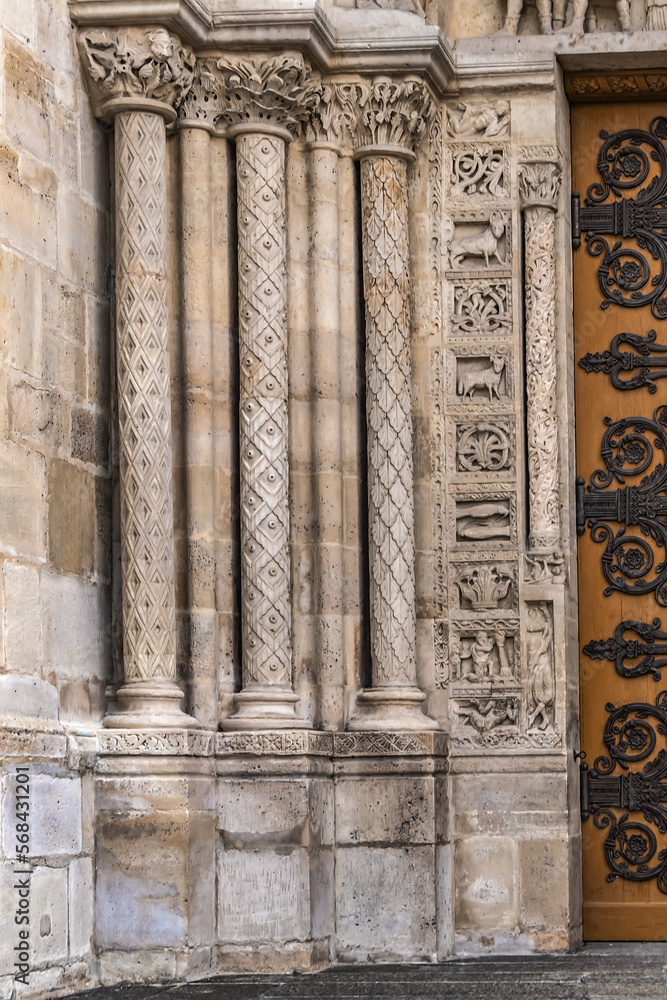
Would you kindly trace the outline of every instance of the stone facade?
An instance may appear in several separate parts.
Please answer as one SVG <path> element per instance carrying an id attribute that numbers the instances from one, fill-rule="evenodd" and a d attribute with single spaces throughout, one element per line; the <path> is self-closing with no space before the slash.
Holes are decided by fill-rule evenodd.
<path id="1" fill-rule="evenodd" d="M 231 970 L 308 970 L 335 961 L 442 961 L 455 954 L 571 949 L 581 941 L 578 773 L 570 752 L 578 744 L 571 313 L 569 108 L 561 72 L 589 70 L 581 92 L 624 91 L 614 77 L 594 77 L 605 59 L 640 92 L 659 86 L 632 67 L 660 64 L 662 5 L 609 3 L 565 17 L 563 3 L 452 2 L 251 6 L 184 0 L 161 24 L 156 3 L 25 0 L 0 5 L 2 59 L 0 247 L 0 718 L 2 830 L 0 857 L 0 995 L 10 996 L 15 980 L 17 774 L 30 775 L 30 976 L 18 991 L 34 997 L 89 984 L 193 978 Z"/>

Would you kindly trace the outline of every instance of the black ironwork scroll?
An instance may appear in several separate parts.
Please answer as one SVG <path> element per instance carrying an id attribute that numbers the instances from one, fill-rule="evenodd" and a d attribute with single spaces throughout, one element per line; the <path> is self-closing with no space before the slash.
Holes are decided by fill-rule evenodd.
<path id="1" fill-rule="evenodd" d="M 636 882 L 655 881 L 661 892 L 667 893 L 667 839 L 661 848 L 656 833 L 667 834 L 667 750 L 663 747 L 654 755 L 659 737 L 667 737 L 667 691 L 661 691 L 654 704 L 637 702 L 617 707 L 611 704 L 606 705 L 609 715 L 604 732 L 604 741 L 609 753 L 597 758 L 592 769 L 584 762 L 580 763 L 581 783 L 581 814 L 584 821 L 592 817 L 595 826 L 608 832 L 603 846 L 610 871 L 606 880 L 611 882 L 618 878 Z M 646 762 L 641 770 L 630 770 L 630 764 Z M 644 822 L 632 817 L 631 813 L 641 813 Z M 618 766 L 622 773 L 614 774 Z"/>
<path id="2" fill-rule="evenodd" d="M 620 390 L 632 390 L 647 386 L 651 393 L 657 392 L 656 381 L 667 376 L 667 345 L 656 343 L 656 330 L 650 330 L 646 336 L 632 333 L 620 333 L 612 338 L 609 349 L 602 352 L 588 353 L 579 360 L 579 366 L 587 372 L 602 372 L 609 375 L 613 386 Z M 623 351 L 620 346 L 624 344 L 630 346 L 633 351 Z M 622 373 L 632 373 L 636 374 L 622 377 Z"/>
<path id="3" fill-rule="evenodd" d="M 588 253 L 601 259 L 597 276 L 604 299 L 600 305 L 604 309 L 613 304 L 633 308 L 650 305 L 653 315 L 659 319 L 667 318 L 667 160 L 667 117 L 659 116 L 650 121 L 649 130 L 627 129 L 611 134 L 603 130 L 599 136 L 604 140 L 599 153 L 597 165 L 601 180 L 589 186 L 583 206 L 577 191 L 572 196 L 573 245 L 578 249 L 584 232 Z M 611 194 L 617 199 L 605 204 Z M 606 237 L 618 237 L 613 243 Z M 624 196 L 632 190 L 634 197 Z"/>
<path id="4" fill-rule="evenodd" d="M 613 636 L 605 640 L 591 640 L 583 648 L 584 655 L 596 660 L 608 660 L 614 663 L 617 673 L 624 678 L 632 678 L 652 674 L 656 682 L 661 679 L 661 670 L 667 666 L 667 632 L 661 630 L 662 620 L 656 617 L 651 624 L 630 620 L 622 621 L 616 628 Z M 640 662 L 632 666 L 627 666 L 626 662 L 641 658 Z M 639 638 L 627 638 L 627 633 L 633 633 Z"/>
<path id="5" fill-rule="evenodd" d="M 606 597 L 617 591 L 628 594 L 645 594 L 653 592 L 658 605 L 667 606 L 667 557 L 658 557 L 658 549 L 667 552 L 667 467 L 664 463 L 667 455 L 667 406 L 661 406 L 655 411 L 654 418 L 632 417 L 615 420 L 605 417 L 607 428 L 602 438 L 601 453 L 606 469 L 598 469 L 592 475 L 588 486 L 580 476 L 576 483 L 576 503 L 577 533 L 582 535 L 588 525 L 593 541 L 606 544 L 601 558 L 603 573 L 608 585 L 604 592 Z M 641 477 L 638 484 L 626 486 L 626 479 Z M 614 482 L 621 484 L 621 488 L 609 489 Z M 662 460 L 656 463 L 656 452 Z"/>

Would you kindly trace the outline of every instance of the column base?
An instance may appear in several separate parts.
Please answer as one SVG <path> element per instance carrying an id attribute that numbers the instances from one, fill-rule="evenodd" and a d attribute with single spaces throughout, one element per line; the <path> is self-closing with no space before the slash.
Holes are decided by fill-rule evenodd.
<path id="1" fill-rule="evenodd" d="M 250 731 L 284 729 L 311 729 L 310 723 L 296 716 L 296 708 L 299 698 L 294 692 L 277 689 L 266 688 L 242 691 L 234 695 L 235 715 L 221 721 L 220 728 L 224 731 Z"/>
<path id="2" fill-rule="evenodd" d="M 404 730 L 419 731 L 440 730 L 440 724 L 423 713 L 421 709 L 426 697 L 424 693 L 417 688 L 375 688 L 361 691 L 357 698 L 355 713 L 348 722 L 347 729 L 355 731 L 399 731 Z"/>
<path id="3" fill-rule="evenodd" d="M 106 716 L 103 721 L 103 727 L 122 729 L 182 729 L 200 728 L 199 721 L 181 710 L 180 703 L 184 696 L 182 691 L 175 682 L 154 680 L 125 684 L 116 691 L 117 710 Z"/>

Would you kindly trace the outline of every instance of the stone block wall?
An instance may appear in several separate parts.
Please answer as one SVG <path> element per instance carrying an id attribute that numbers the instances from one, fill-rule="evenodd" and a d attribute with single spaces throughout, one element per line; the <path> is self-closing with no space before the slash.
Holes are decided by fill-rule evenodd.
<path id="1" fill-rule="evenodd" d="M 4 5 L 0 34 L 2 58 L 0 141 L 0 583 L 2 611 L 0 633 L 0 715 L 89 723 L 102 717 L 104 688 L 110 676 L 111 478 L 109 439 L 110 390 L 109 265 L 110 226 L 107 140 L 94 120 L 79 66 L 66 0 L 24 0 Z"/>

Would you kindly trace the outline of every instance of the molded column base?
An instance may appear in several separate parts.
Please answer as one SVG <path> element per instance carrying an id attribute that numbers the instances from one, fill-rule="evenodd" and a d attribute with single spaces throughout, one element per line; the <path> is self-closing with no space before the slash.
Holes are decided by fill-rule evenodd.
<path id="1" fill-rule="evenodd" d="M 365 731 L 398 731 L 402 730 L 419 731 L 440 730 L 440 724 L 423 713 L 422 706 L 426 699 L 426 695 L 417 688 L 385 688 L 366 689 L 358 694 L 355 712 L 347 726 L 348 730 Z"/>
<path id="2" fill-rule="evenodd" d="M 117 710 L 105 717 L 102 724 L 107 728 L 130 729 L 183 729 L 200 728 L 199 721 L 181 710 L 180 703 L 185 695 L 175 682 L 168 680 L 151 680 L 124 684 L 116 692 Z"/>
<path id="3" fill-rule="evenodd" d="M 296 713 L 296 706 L 299 701 L 299 696 L 290 691 L 268 687 L 263 689 L 244 690 L 234 695 L 235 715 L 221 721 L 220 728 L 225 731 L 249 731 L 281 729 L 311 729 L 310 723 L 298 717 Z"/>

